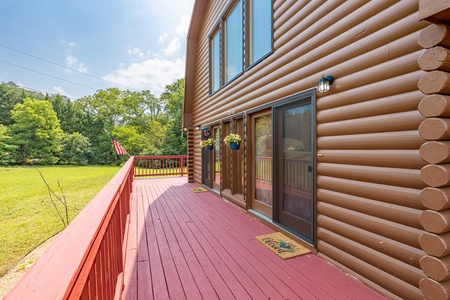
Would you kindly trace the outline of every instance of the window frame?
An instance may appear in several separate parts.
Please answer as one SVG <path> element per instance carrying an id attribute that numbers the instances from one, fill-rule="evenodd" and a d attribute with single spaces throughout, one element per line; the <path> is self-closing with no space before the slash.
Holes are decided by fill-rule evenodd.
<path id="1" fill-rule="evenodd" d="M 209 36 L 209 96 L 213 95 L 232 82 L 247 71 L 273 53 L 274 47 L 273 8 L 273 1 L 271 1 L 270 12 L 271 17 L 270 24 L 270 50 L 258 58 L 251 62 L 251 43 L 252 39 L 251 34 L 251 25 L 252 15 L 250 7 L 255 0 L 232 0 L 222 15 Z M 226 29 L 227 19 L 232 13 L 237 6 L 237 5 L 241 5 L 242 13 L 242 49 L 241 56 L 242 65 L 239 71 L 228 79 L 227 75 L 227 57 L 226 59 L 227 36 Z M 214 67 L 214 51 L 213 39 L 218 36 L 219 40 L 219 62 L 218 60 L 219 68 L 218 72 Z M 218 82 L 218 87 L 215 86 L 217 78 Z"/>
<path id="2" fill-rule="evenodd" d="M 221 24 L 219 23 L 212 32 L 209 37 L 209 86 L 210 96 L 217 92 L 222 88 L 222 31 Z M 215 55 L 214 57 L 215 51 L 215 43 L 213 42 L 216 37 L 218 37 L 218 43 L 219 41 L 218 50 L 218 73 L 215 72 Z M 219 80 L 218 81 L 218 86 L 219 87 L 215 88 L 215 79 Z M 218 78 L 215 78 L 217 74 Z"/>
<path id="3" fill-rule="evenodd" d="M 223 60 L 222 64 L 223 70 L 223 86 L 228 84 L 238 77 L 244 72 L 245 68 L 245 64 L 244 60 L 245 54 L 245 10 L 244 8 L 246 0 L 234 0 L 229 7 L 226 12 L 221 19 L 223 31 L 222 39 L 223 47 L 223 55 L 222 53 Z M 228 50 L 227 52 L 229 38 L 228 29 L 229 19 L 232 14 L 240 4 L 241 12 L 240 32 L 239 33 L 241 38 L 240 45 L 241 50 L 240 55 L 240 67 L 238 71 L 233 75 L 228 78 Z"/>
<path id="4" fill-rule="evenodd" d="M 273 2 L 271 1 L 272 5 L 270 7 L 270 13 L 271 17 L 270 24 L 270 50 L 252 62 L 251 56 L 252 54 L 252 38 L 253 40 L 252 31 L 253 14 L 252 7 L 252 3 L 259 0 L 245 0 L 245 9 L 246 7 L 245 16 L 245 47 L 246 51 L 245 56 L 245 60 L 246 70 L 248 70 L 263 60 L 268 56 L 273 53 L 274 37 L 273 38 L 274 33 L 273 6 Z"/>

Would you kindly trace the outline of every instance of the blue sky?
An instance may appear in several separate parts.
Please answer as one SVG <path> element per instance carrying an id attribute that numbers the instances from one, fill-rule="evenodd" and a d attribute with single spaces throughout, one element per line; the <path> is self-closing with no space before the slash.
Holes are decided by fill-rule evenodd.
<path id="1" fill-rule="evenodd" d="M 12 81 L 21 86 L 51 93 L 57 93 L 75 98 L 93 94 L 99 89 L 114 87 L 133 90 L 149 90 L 158 97 L 164 90 L 165 86 L 184 76 L 186 37 L 194 0 L 110 0 L 106 1 L 90 0 L 0 0 L 0 82 Z"/>

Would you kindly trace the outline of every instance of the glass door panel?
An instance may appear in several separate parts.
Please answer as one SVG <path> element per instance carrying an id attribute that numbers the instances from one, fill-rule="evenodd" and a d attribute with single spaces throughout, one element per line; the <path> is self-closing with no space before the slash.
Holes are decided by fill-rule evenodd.
<path id="1" fill-rule="evenodd" d="M 232 167 L 233 165 L 233 194 L 243 194 L 244 178 L 244 147 L 241 142 L 241 147 L 237 150 L 229 150 L 232 152 L 233 158 L 232 157 L 233 162 Z M 235 133 L 239 134 L 242 138 L 244 136 L 243 119 L 241 118 L 236 120 L 234 125 L 235 127 Z"/>
<path id="2" fill-rule="evenodd" d="M 222 149 L 222 189 L 231 189 L 231 151 L 228 146 L 227 148 L 225 145 Z M 224 122 L 222 126 L 223 133 L 222 136 L 224 137 L 230 134 L 230 122 Z"/>
<path id="3" fill-rule="evenodd" d="M 272 114 L 267 114 L 255 118 L 253 123 L 254 133 L 254 159 L 253 163 L 254 169 L 253 183 L 254 191 L 254 198 L 252 204 L 252 208 L 269 217 L 272 217 L 272 206 L 273 202 L 272 195 L 272 142 Z"/>
<path id="4" fill-rule="evenodd" d="M 213 169 L 212 173 L 214 174 L 213 177 L 213 188 L 218 191 L 220 190 L 221 174 L 220 153 L 221 142 L 220 135 L 220 128 L 218 127 L 214 127 L 213 130 L 213 137 L 215 140 L 215 146 L 213 152 Z"/>
<path id="5" fill-rule="evenodd" d="M 211 187 L 211 163 L 210 165 L 211 156 L 210 151 L 205 148 L 202 148 L 202 184 L 207 185 L 205 186 Z"/>
<path id="6" fill-rule="evenodd" d="M 275 172 L 277 179 L 277 185 L 275 194 L 277 199 L 276 208 L 277 214 L 276 221 L 302 234 L 306 239 L 311 241 L 313 237 L 313 216 L 314 208 L 313 199 L 314 173 L 313 159 L 314 149 L 312 119 L 312 110 L 311 101 L 308 97 L 308 99 L 289 104 L 276 108 L 276 126 L 275 130 L 276 136 L 276 150 L 277 164 Z"/>

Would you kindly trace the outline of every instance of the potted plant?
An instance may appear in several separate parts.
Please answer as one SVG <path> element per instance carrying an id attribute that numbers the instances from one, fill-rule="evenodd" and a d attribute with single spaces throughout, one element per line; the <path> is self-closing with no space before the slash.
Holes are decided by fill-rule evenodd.
<path id="1" fill-rule="evenodd" d="M 234 150 L 238 150 L 240 148 L 240 144 L 242 141 L 242 137 L 241 139 L 240 135 L 231 133 L 232 134 L 230 134 L 224 138 L 224 142 L 225 144 L 230 146 L 230 149 Z"/>
<path id="2" fill-rule="evenodd" d="M 203 148 L 206 148 L 208 150 L 213 150 L 213 149 L 215 145 L 215 140 L 212 138 L 209 138 L 205 139 L 200 142 L 200 146 Z"/>

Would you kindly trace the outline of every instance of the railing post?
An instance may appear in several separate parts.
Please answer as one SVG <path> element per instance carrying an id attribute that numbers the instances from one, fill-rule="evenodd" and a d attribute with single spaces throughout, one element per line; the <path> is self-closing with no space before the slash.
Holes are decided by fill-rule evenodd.
<path id="1" fill-rule="evenodd" d="M 181 171 L 180 174 L 181 172 L 181 177 L 183 177 L 184 173 L 184 157 L 180 157 L 179 159 L 181 160 L 181 165 L 180 163 L 181 167 Z"/>

